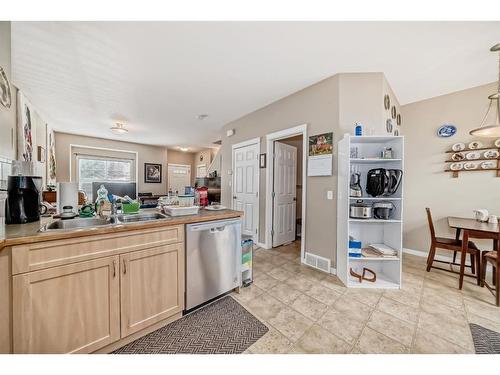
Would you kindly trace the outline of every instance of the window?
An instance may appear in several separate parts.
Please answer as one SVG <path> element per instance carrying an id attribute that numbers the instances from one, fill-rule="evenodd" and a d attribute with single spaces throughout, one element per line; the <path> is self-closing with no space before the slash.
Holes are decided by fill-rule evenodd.
<path id="1" fill-rule="evenodd" d="M 79 185 L 79 189 L 84 191 L 90 201 L 93 201 L 92 182 L 132 182 L 136 179 L 133 173 L 134 164 L 134 160 L 129 160 L 109 158 L 104 158 L 92 156 L 83 156 L 79 155 L 77 158 L 77 173 Z"/>

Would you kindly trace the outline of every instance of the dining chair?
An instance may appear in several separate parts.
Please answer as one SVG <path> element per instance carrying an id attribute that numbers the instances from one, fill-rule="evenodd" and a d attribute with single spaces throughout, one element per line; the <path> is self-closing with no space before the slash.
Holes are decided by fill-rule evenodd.
<path id="1" fill-rule="evenodd" d="M 483 251 L 482 256 L 481 282 L 481 286 L 486 286 L 492 293 L 495 297 L 496 302 L 496 306 L 500 306 L 500 259 L 498 256 L 498 251 Z M 486 281 L 486 274 L 488 263 L 491 263 L 492 267 L 492 285 L 489 285 Z"/>
<path id="2" fill-rule="evenodd" d="M 461 272 L 454 271 L 451 267 L 453 265 L 460 266 L 460 264 L 455 261 L 456 257 L 456 253 L 462 251 L 462 240 L 460 240 L 458 236 L 454 238 L 436 237 L 436 235 L 433 222 L 430 208 L 426 208 L 428 222 L 431 238 L 431 244 L 429 253 L 427 259 L 427 272 L 430 272 L 431 268 L 437 269 L 461 275 Z M 477 278 L 477 284 L 480 285 L 481 279 L 480 269 L 481 267 L 481 255 L 480 251 L 472 241 L 468 241 L 468 245 L 467 252 L 470 256 L 470 265 L 466 265 L 466 267 L 470 268 L 473 275 L 465 275 L 468 276 L 473 276 Z M 454 252 L 454 257 L 451 262 L 435 259 L 436 251 L 437 248 Z M 450 269 L 441 268 L 433 265 L 434 262 L 445 263 L 450 265 Z"/>

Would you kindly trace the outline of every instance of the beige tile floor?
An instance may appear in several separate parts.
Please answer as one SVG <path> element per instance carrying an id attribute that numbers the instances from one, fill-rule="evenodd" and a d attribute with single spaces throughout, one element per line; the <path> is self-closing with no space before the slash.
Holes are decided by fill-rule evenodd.
<path id="1" fill-rule="evenodd" d="M 500 309 L 494 306 L 492 296 L 486 289 L 476 286 L 473 279 L 466 278 L 463 290 L 459 292 L 457 275 L 437 270 L 425 272 L 425 258 L 407 255 L 403 259 L 403 286 L 402 290 L 346 289 L 336 277 L 300 264 L 300 242 L 270 250 L 257 249 L 254 258 L 254 284 L 233 296 L 269 328 L 269 332 L 248 349 L 245 353 L 475 353 L 468 323 L 476 323 L 500 333 Z"/>

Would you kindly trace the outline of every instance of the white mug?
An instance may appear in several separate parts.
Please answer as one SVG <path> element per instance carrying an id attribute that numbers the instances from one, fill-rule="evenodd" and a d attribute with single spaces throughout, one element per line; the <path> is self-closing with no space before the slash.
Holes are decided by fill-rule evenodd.
<path id="1" fill-rule="evenodd" d="M 497 224 L 498 222 L 498 217 L 495 215 L 489 215 L 488 218 L 488 223 L 493 224 Z"/>

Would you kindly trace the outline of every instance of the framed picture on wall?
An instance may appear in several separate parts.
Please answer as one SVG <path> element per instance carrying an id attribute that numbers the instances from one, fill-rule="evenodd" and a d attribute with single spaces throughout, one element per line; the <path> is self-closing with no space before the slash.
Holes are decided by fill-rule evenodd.
<path id="1" fill-rule="evenodd" d="M 145 163 L 144 166 L 144 182 L 147 183 L 161 183 L 162 181 L 162 166 L 161 164 L 149 163 Z"/>

